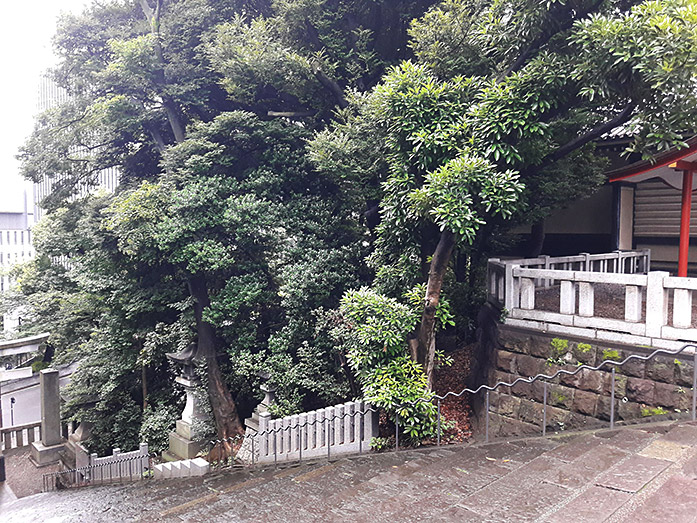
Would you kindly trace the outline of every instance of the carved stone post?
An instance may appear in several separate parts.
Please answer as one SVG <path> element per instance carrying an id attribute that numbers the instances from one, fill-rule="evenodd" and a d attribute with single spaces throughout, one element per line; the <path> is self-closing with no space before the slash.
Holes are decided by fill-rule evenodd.
<path id="1" fill-rule="evenodd" d="M 59 371 L 54 369 L 45 369 L 40 372 L 41 406 L 41 442 L 32 442 L 31 456 L 36 466 L 43 466 L 58 462 L 60 458 L 59 454 L 63 449 L 63 439 L 61 434 L 60 415 Z"/>

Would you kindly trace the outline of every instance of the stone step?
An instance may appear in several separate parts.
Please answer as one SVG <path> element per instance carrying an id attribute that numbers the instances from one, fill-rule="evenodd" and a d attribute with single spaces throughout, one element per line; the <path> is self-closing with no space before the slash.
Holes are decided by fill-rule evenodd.
<path id="1" fill-rule="evenodd" d="M 640 510 L 631 517 L 639 522 L 646 515 L 670 515 L 673 522 L 697 511 L 697 495 L 691 485 L 697 475 L 697 425 L 683 424 L 665 428 L 645 427 L 579 434 L 569 437 L 536 438 L 483 445 L 445 447 L 361 456 L 289 466 L 217 471 L 200 478 L 193 475 L 209 465 L 202 459 L 156 465 L 156 478 L 177 472 L 184 477 L 176 481 L 156 481 L 106 488 L 56 492 L 31 500 L 31 509 L 61 517 L 84 505 L 94 508 L 111 505 L 111 517 L 149 521 L 175 520 L 200 521 L 394 521 L 415 520 L 456 521 L 517 521 L 532 520 L 573 521 L 578 514 L 605 519 L 620 508 L 635 510 L 628 501 L 633 495 Z M 660 485 L 666 475 L 677 478 Z M 28 511 L 30 502 L 17 501 Z M 660 499 L 673 496 L 667 504 Z"/>
<path id="2" fill-rule="evenodd" d="M 250 418 L 245 419 L 245 427 L 252 429 L 257 432 L 258 432 L 259 428 L 259 418 L 257 414 L 256 413 Z"/>

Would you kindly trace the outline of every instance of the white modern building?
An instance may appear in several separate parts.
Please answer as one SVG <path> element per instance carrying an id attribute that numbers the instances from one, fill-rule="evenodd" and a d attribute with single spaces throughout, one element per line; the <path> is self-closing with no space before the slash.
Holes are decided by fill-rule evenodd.
<path id="1" fill-rule="evenodd" d="M 32 227 L 44 216 L 45 211 L 41 205 L 44 200 L 61 180 L 59 176 L 47 172 L 40 182 L 27 187 L 21 197 L 22 201 L 13 201 L 9 208 L 0 208 L 0 292 L 6 292 L 14 282 L 10 272 L 14 265 L 31 260 L 35 254 L 32 242 Z M 69 100 L 69 95 L 48 76 L 42 76 L 38 88 L 37 112 L 41 113 L 54 108 Z M 119 184 L 119 172 L 115 167 L 99 172 L 90 183 L 80 187 L 73 198 L 79 198 L 98 190 L 114 191 Z M 16 329 L 21 321 L 21 311 L 15 311 L 4 315 L 2 328 L 6 332 Z"/>
<path id="2" fill-rule="evenodd" d="M 35 222 L 29 196 L 25 190 L 22 196 L 23 202 L 8 210 L 0 210 L 0 292 L 6 292 L 14 282 L 11 270 L 14 265 L 28 261 L 34 257 L 34 249 L 32 243 L 32 233 L 31 228 Z M 21 311 L 17 310 L 3 316 L 3 330 L 7 331 L 15 329 L 21 321 Z"/>

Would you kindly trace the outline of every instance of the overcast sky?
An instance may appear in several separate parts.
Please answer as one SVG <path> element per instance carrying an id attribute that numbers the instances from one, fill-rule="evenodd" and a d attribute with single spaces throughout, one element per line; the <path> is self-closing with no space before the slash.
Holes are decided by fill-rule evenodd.
<path id="1" fill-rule="evenodd" d="M 2 8 L 3 12 L 0 18 L 0 54 L 3 76 L 0 86 L 0 99 L 3 105 L 1 114 L 4 120 L 0 126 L 0 211 L 23 210 L 22 192 L 24 184 L 18 173 L 19 164 L 14 158 L 19 147 L 31 131 L 33 124 L 32 119 L 36 111 L 39 74 L 54 63 L 51 44 L 58 16 L 62 12 L 81 12 L 90 0 L 34 0 L 22 2 L 4 2 Z"/>

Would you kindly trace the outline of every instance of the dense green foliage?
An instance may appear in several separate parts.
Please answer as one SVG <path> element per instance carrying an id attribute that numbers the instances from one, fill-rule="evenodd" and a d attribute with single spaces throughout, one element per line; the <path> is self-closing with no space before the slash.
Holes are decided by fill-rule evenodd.
<path id="1" fill-rule="evenodd" d="M 219 436 L 239 432 L 241 420 L 259 400 L 259 371 L 269 371 L 278 388 L 280 414 L 317 407 L 363 394 L 403 419 L 405 433 L 414 440 L 433 433 L 433 408 L 427 403 L 399 407 L 429 394 L 436 354 L 436 330 L 455 328 L 461 340 L 469 338 L 481 299 L 484 261 L 504 243 L 511 225 L 538 223 L 555 208 L 599 186 L 605 162 L 595 153 L 594 140 L 622 125 L 636 136 L 631 149 L 644 153 L 682 144 L 683 135 L 696 130 L 697 7 L 693 1 L 534 0 L 114 0 L 92 4 L 82 15 L 63 17 L 54 41 L 61 60 L 53 75 L 70 99 L 41 115 L 20 156 L 27 179 L 52 178 L 55 190 L 44 204 L 49 213 L 35 231 L 37 258 L 18 272 L 19 287 L 6 307 L 25 307 L 23 333 L 49 331 L 58 361 L 79 361 L 65 415 L 94 422 L 94 449 L 130 448 L 146 436 L 158 447 L 182 403 L 166 353 L 179 351 L 193 341 L 206 364 L 205 381 Z M 122 183 L 116 193 L 75 197 L 109 167 L 118 167 Z"/>
<path id="2" fill-rule="evenodd" d="M 461 335 L 466 335 L 478 291 L 483 287 L 483 266 L 487 255 L 497 248 L 508 217 L 515 223 L 537 223 L 553 209 L 590 192 L 602 182 L 602 161 L 594 152 L 593 141 L 623 124 L 635 137 L 631 149 L 647 152 L 683 145 L 682 136 L 697 128 L 694 109 L 697 98 L 693 87 L 697 54 L 689 41 L 697 32 L 697 5 L 687 0 L 647 2 L 569 0 L 545 2 L 446 0 L 411 25 L 414 59 L 391 69 L 371 93 L 355 94 L 340 120 L 318 135 L 312 145 L 312 158 L 324 169 L 352 176 L 356 184 L 374 179 L 379 185 L 380 221 L 370 262 L 376 273 L 375 289 L 397 299 L 417 282 L 427 280 L 423 313 L 417 332 L 415 357 L 431 377 L 435 351 L 435 313 L 443 290 L 456 306 Z"/>

